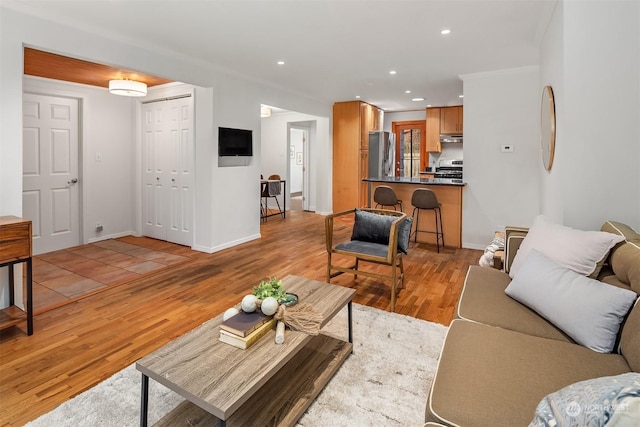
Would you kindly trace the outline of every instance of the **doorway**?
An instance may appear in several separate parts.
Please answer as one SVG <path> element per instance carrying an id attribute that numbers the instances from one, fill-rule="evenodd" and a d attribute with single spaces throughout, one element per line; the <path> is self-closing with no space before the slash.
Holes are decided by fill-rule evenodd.
<path id="1" fill-rule="evenodd" d="M 420 170 L 424 170 L 426 157 L 425 144 L 426 124 L 424 120 L 418 120 L 414 121 L 408 121 L 392 122 L 392 131 L 395 135 L 397 143 L 396 148 L 396 176 L 401 177 L 419 177 Z"/>
<path id="2" fill-rule="evenodd" d="M 41 254 L 81 244 L 80 243 L 79 138 L 79 126 L 78 99 L 27 93 L 23 93 L 23 215 L 32 221 L 33 233 L 33 255 Z"/>
<path id="3" fill-rule="evenodd" d="M 290 209 L 296 211 L 308 210 L 308 206 L 305 206 L 306 197 L 305 186 L 305 153 L 309 138 L 309 131 L 307 128 L 295 127 L 290 127 L 289 132 L 289 161 L 290 165 L 289 172 L 290 186 Z"/>

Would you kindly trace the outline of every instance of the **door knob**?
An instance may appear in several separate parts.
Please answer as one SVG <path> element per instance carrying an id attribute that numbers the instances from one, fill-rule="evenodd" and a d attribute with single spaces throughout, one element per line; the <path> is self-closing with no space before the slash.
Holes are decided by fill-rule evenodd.
<path id="1" fill-rule="evenodd" d="M 78 178 L 74 178 L 69 181 L 67 181 L 67 184 L 70 185 L 76 184 L 78 182 Z"/>

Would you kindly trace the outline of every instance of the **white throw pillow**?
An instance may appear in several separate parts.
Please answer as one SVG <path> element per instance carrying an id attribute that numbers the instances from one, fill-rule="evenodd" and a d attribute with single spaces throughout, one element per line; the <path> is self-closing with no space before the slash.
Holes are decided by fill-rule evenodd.
<path id="1" fill-rule="evenodd" d="M 511 278 L 515 277 L 532 249 L 536 249 L 557 263 L 570 269 L 582 275 L 587 276 L 594 272 L 598 263 L 606 257 L 613 246 L 624 240 L 623 236 L 601 231 L 583 231 L 552 223 L 544 215 L 539 215 L 535 219 L 514 258 L 509 273 Z"/>
<path id="2" fill-rule="evenodd" d="M 532 309 L 559 328 L 579 344 L 599 352 L 608 353 L 613 350 L 620 325 L 638 296 L 635 292 L 610 285 L 583 276 L 555 263 L 537 250 L 532 250 L 518 274 L 505 289 L 506 294 Z"/>

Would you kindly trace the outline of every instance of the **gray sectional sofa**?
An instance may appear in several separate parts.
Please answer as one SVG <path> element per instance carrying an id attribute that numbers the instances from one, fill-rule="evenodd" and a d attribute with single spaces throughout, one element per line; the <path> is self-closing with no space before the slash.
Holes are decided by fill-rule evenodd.
<path id="1" fill-rule="evenodd" d="M 512 280 L 509 274 L 518 250 L 527 235 L 527 229 L 509 227 L 505 235 L 506 255 L 504 271 L 488 267 L 473 266 L 469 268 L 455 318 L 450 326 L 426 406 L 425 425 L 466 426 L 526 426 L 534 420 L 539 403 L 547 396 L 572 384 L 586 380 L 640 371 L 640 303 L 634 298 L 618 331 L 615 345 L 611 353 L 595 351 L 577 342 L 565 331 L 532 309 L 508 295 L 504 290 L 524 272 L 524 265 Z M 601 230 L 623 237 L 608 253 L 604 266 L 598 265 L 594 272 L 600 282 L 606 284 L 605 291 L 611 291 L 611 286 L 640 293 L 640 235 L 624 224 L 607 221 Z M 559 299 L 550 294 L 549 300 L 554 303 Z M 583 413 L 588 408 L 582 405 Z"/>

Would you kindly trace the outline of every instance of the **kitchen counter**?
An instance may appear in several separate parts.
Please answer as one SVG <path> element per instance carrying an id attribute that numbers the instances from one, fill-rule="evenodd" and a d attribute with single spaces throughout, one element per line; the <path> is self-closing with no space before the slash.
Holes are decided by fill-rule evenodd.
<path id="1" fill-rule="evenodd" d="M 460 248 L 462 244 L 462 192 L 467 183 L 460 179 L 438 178 L 416 178 L 383 177 L 379 178 L 366 178 L 362 180 L 368 184 L 368 207 L 376 207 L 372 199 L 376 186 L 386 185 L 392 188 L 398 198 L 403 201 L 403 212 L 409 216 L 413 216 L 413 207 L 411 201 L 413 191 L 419 188 L 427 188 L 434 192 L 441 206 L 444 235 L 444 240 L 446 247 Z M 435 230 L 433 211 L 421 210 L 419 217 L 419 230 Z M 435 245 L 435 234 L 425 233 L 418 233 L 417 241 Z M 412 235 L 411 241 L 415 240 Z"/>
<path id="2" fill-rule="evenodd" d="M 423 178 L 425 177 L 418 178 L 414 177 L 410 178 L 406 177 L 383 177 L 379 178 L 366 178 L 362 180 L 366 182 L 385 183 L 400 183 L 405 184 L 428 185 L 436 185 L 459 186 L 464 186 L 467 184 L 462 179 L 446 178 Z"/>

